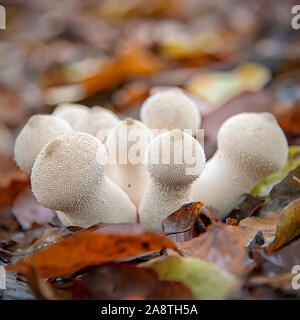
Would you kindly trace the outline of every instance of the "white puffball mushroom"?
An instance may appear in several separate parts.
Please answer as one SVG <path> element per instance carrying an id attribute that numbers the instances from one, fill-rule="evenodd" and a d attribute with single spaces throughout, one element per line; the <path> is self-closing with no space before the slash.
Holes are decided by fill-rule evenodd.
<path id="1" fill-rule="evenodd" d="M 95 106 L 90 109 L 89 113 L 85 115 L 74 129 L 74 130 L 83 132 L 88 133 L 94 136 L 97 136 L 102 143 L 105 139 L 105 135 L 107 135 L 112 128 L 118 123 L 119 119 L 113 112 L 105 108 L 99 106 Z M 105 132 L 104 137 L 100 136 L 101 130 Z"/>
<path id="2" fill-rule="evenodd" d="M 56 116 L 67 121 L 75 131 L 78 124 L 82 119 L 84 117 L 89 113 L 90 108 L 84 105 L 80 104 L 66 103 L 62 103 L 56 107 L 52 113 L 52 115 Z"/>
<path id="3" fill-rule="evenodd" d="M 19 133 L 16 139 L 14 149 L 14 157 L 17 164 L 20 169 L 29 174 L 34 164 L 35 159 L 45 145 L 49 142 L 54 138 L 61 135 L 66 133 L 72 131 L 72 129 L 68 123 L 62 119 L 49 115 L 35 115 L 30 118 L 26 124 Z"/>
<path id="4" fill-rule="evenodd" d="M 276 171 L 284 166 L 288 157 L 288 144 L 286 138 L 275 117 L 269 113 L 241 113 L 226 120 L 222 125 L 218 133 L 218 149 L 214 156 L 209 160 L 203 172 L 200 177 L 193 185 L 193 201 L 202 201 L 205 205 L 213 207 L 217 211 L 219 220 L 225 218 L 231 211 L 235 207 L 243 200 L 245 194 L 250 192 L 262 178 Z"/>
<path id="5" fill-rule="evenodd" d="M 190 130 L 192 135 L 196 135 L 196 129 L 199 129 L 201 124 L 201 116 L 197 107 L 193 101 L 186 95 L 183 92 L 179 87 L 156 93 L 147 98 L 142 105 L 140 111 L 140 119 L 151 129 L 157 129 L 161 130 L 165 129 L 170 130 L 176 129 L 185 130 Z"/>
<path id="6" fill-rule="evenodd" d="M 39 203 L 46 207 L 58 212 L 58 216 L 64 224 L 84 227 L 88 227 L 100 222 L 113 223 L 132 222 L 136 222 L 137 218 L 136 208 L 124 192 L 108 178 L 104 174 L 105 167 L 107 160 L 107 153 L 102 143 L 97 139 L 89 134 L 74 131 L 53 139 L 49 144 L 45 146 L 36 159 L 31 174 L 32 191 Z"/>
<path id="7" fill-rule="evenodd" d="M 184 204 L 191 201 L 191 185 L 200 175 L 205 165 L 205 155 L 202 147 L 198 141 L 191 136 L 179 130 L 172 130 L 155 137 L 149 145 L 145 154 L 145 161 L 150 177 L 148 185 L 142 201 L 139 207 L 139 212 L 140 222 L 149 227 L 162 230 L 162 221 L 171 214 L 180 208 Z"/>
<path id="8" fill-rule="evenodd" d="M 106 145 L 108 153 L 108 164 L 106 168 L 106 173 L 108 177 L 125 191 L 131 200 L 135 205 L 137 207 L 141 201 L 148 182 L 148 173 L 144 164 L 144 154 L 148 145 L 152 139 L 152 134 L 150 130 L 146 125 L 139 121 L 128 118 L 118 123 L 111 131 L 107 139 Z"/>

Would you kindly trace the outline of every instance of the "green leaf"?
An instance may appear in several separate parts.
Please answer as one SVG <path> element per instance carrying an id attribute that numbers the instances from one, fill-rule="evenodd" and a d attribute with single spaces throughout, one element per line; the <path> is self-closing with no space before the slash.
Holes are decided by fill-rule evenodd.
<path id="1" fill-rule="evenodd" d="M 161 258 L 153 259 L 141 265 L 144 267 L 148 267 L 155 270 L 162 280 L 175 281 L 181 281 L 189 287 L 196 299 L 204 300 L 208 299 L 219 300 L 225 299 L 228 295 L 239 289 L 242 284 L 241 281 L 229 273 L 221 269 L 216 265 L 196 258 L 186 257 L 169 256 Z"/>
<path id="2" fill-rule="evenodd" d="M 285 167 L 263 178 L 255 187 L 252 191 L 251 194 L 255 196 L 258 196 L 263 197 L 268 196 L 272 189 L 274 185 L 278 184 L 279 183 L 286 177 L 289 172 L 293 170 L 299 165 L 300 165 L 300 146 L 290 146 L 289 149 L 289 157 Z"/>

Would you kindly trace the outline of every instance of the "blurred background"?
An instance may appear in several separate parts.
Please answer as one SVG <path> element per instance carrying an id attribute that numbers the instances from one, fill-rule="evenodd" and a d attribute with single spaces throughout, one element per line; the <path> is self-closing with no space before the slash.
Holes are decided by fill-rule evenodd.
<path id="1" fill-rule="evenodd" d="M 208 159 L 215 150 L 217 130 L 222 122 L 231 115 L 247 111 L 269 111 L 275 114 L 286 134 L 291 145 L 300 144 L 300 70 L 300 30 L 293 30 L 291 23 L 293 16 L 290 10 L 298 1 L 286 0 L 209 0 L 63 0 L 2 0 L 1 4 L 7 9 L 7 30 L 0 30 L 0 154 L 9 158 L 12 154 L 15 135 L 33 113 L 50 113 L 57 104 L 67 101 L 79 102 L 90 106 L 102 105 L 116 112 L 122 117 L 131 116 L 138 118 L 139 105 L 152 93 L 170 86 L 178 86 L 187 91 L 197 104 L 202 114 L 206 140 L 205 147 Z"/>

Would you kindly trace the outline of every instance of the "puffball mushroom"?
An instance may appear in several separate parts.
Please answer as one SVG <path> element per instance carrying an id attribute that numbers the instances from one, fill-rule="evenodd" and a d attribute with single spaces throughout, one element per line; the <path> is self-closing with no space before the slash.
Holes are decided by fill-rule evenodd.
<path id="1" fill-rule="evenodd" d="M 45 146 L 36 159 L 32 170 L 31 177 L 32 191 L 39 203 L 46 207 L 58 212 L 58 216 L 64 224 L 86 227 L 93 225 L 99 222 L 113 223 L 132 222 L 136 222 L 137 218 L 136 208 L 131 202 L 127 195 L 104 174 L 105 167 L 107 160 L 107 153 L 102 143 L 97 139 L 89 134 L 73 131 L 53 139 L 50 143 Z"/>
<path id="2" fill-rule="evenodd" d="M 49 115 L 33 115 L 28 121 L 18 135 L 15 142 L 14 153 L 14 157 L 16 162 L 20 169 L 27 173 L 30 173 L 34 163 L 36 157 L 40 152 L 44 146 L 54 138 L 61 135 L 66 133 L 72 131 L 72 129 L 68 123 L 62 119 Z"/>
<path id="3" fill-rule="evenodd" d="M 88 114 L 90 109 L 86 106 L 81 104 L 66 103 L 62 103 L 56 107 L 52 113 L 52 115 L 56 116 L 67 121 L 75 131 L 77 127 L 79 122 Z"/>
<path id="4" fill-rule="evenodd" d="M 77 131 L 88 133 L 96 137 L 100 130 L 104 130 L 109 131 L 118 123 L 119 119 L 113 112 L 105 108 L 98 106 L 94 106 L 89 112 L 89 113 L 85 115 L 74 129 Z M 106 139 L 99 136 L 100 138 L 99 140 L 103 142 Z"/>
<path id="5" fill-rule="evenodd" d="M 148 145 L 152 138 L 152 133 L 146 125 L 139 121 L 128 118 L 118 123 L 112 130 L 107 138 L 108 162 L 106 169 L 106 173 L 108 177 L 125 191 L 133 203 L 138 206 L 142 199 L 148 180 L 148 174 L 144 164 L 144 154 Z"/>
<path id="6" fill-rule="evenodd" d="M 179 130 L 172 130 L 155 137 L 149 145 L 145 154 L 145 163 L 150 176 L 149 182 L 142 201 L 139 207 L 139 212 L 140 222 L 149 227 L 156 229 L 162 229 L 162 221 L 168 216 L 180 208 L 184 204 L 191 201 L 191 185 L 200 175 L 205 165 L 205 155 L 202 147 L 198 141 L 191 136 Z"/>
<path id="7" fill-rule="evenodd" d="M 245 194 L 250 192 L 261 179 L 267 175 L 278 170 L 284 166 L 288 157 L 288 144 L 285 136 L 277 121 L 273 115 L 269 113 L 241 113 L 230 118 L 225 121 L 220 128 L 218 134 L 218 149 L 214 156 L 209 160 L 203 172 L 200 177 L 193 185 L 193 200 L 202 202 L 206 205 L 213 207 L 218 213 L 218 218 L 223 219 L 230 213 L 232 209 L 242 201 Z"/>
<path id="8" fill-rule="evenodd" d="M 186 96 L 180 88 L 171 89 L 156 93 L 145 100 L 140 110 L 140 119 L 151 129 L 158 129 L 162 130 L 165 129 L 169 130 L 178 129 L 183 130 L 187 129 L 192 130 L 192 135 L 195 135 L 196 129 L 200 128 L 201 122 L 201 117 L 197 107 L 194 102 L 190 98 Z"/>

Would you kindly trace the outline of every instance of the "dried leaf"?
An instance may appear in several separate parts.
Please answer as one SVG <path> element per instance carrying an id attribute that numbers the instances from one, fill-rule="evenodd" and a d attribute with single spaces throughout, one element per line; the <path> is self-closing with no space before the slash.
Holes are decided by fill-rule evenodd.
<path id="1" fill-rule="evenodd" d="M 120 233 L 117 226 L 115 231 L 113 226 L 96 229 L 97 228 L 93 228 L 77 232 L 52 244 L 45 249 L 33 254 L 15 265 L 11 265 L 6 268 L 22 273 L 27 273 L 29 267 L 33 267 L 39 275 L 44 278 L 52 278 L 74 272 L 88 266 L 96 265 L 139 255 L 148 252 L 162 250 L 168 248 L 176 249 L 176 246 L 168 239 L 158 232 L 150 231 L 142 227 L 138 227 L 136 224 L 132 224 L 135 232 L 129 233 Z"/>
<path id="2" fill-rule="evenodd" d="M 157 258 L 143 264 L 142 266 L 150 268 L 156 271 L 162 280 L 175 281 L 180 281 L 187 285 L 190 288 L 196 299 L 215 299 L 213 300 L 225 299 L 230 294 L 237 290 L 242 283 L 232 275 L 213 264 L 196 258 L 170 257 L 165 257 L 163 258 Z"/>
<path id="3" fill-rule="evenodd" d="M 186 241 L 195 237 L 202 231 L 198 228 L 197 222 L 199 218 L 199 211 L 202 205 L 202 202 L 193 202 L 184 205 L 178 210 L 166 218 L 162 222 L 163 229 L 165 233 L 170 234 L 169 237 L 171 240 L 177 242 Z M 171 234 L 175 232 L 177 234 Z"/>
<path id="4" fill-rule="evenodd" d="M 259 231 L 261 231 L 262 232 L 266 242 L 265 245 L 267 245 L 273 241 L 275 237 L 276 231 L 277 222 L 280 214 L 279 212 L 270 212 L 264 217 L 249 217 L 245 219 L 241 220 L 238 227 L 243 231 L 246 233 L 247 239 L 247 241 L 249 244 Z"/>
<path id="5" fill-rule="evenodd" d="M 170 300 L 185 299 L 193 299 L 193 296 L 189 288 L 184 284 L 180 282 L 172 282 L 160 280 L 159 279 L 155 271 L 148 268 L 143 268 L 130 264 L 118 264 L 110 263 L 88 269 L 86 273 L 78 279 L 72 281 L 73 286 L 71 287 L 72 295 L 72 299 L 99 299 L 138 300 L 153 299 L 157 300 L 166 299 Z"/>
<path id="6" fill-rule="evenodd" d="M 52 221 L 55 215 L 53 211 L 44 207 L 39 204 L 33 195 L 30 189 L 26 189 L 26 190 L 19 194 L 14 201 L 12 211 L 15 216 L 19 222 L 25 229 L 31 227 L 34 222 L 40 225 L 44 225 Z"/>
<path id="7" fill-rule="evenodd" d="M 295 238 L 300 234 L 300 198 L 297 199 L 284 208 L 280 213 L 277 224 L 276 238 L 266 249 L 267 252 L 271 252 L 277 250 Z"/>
<path id="8" fill-rule="evenodd" d="M 243 202 L 240 204 L 234 209 L 232 211 L 229 216 L 230 216 L 230 218 L 236 219 L 239 221 L 255 214 L 262 206 L 265 200 L 251 195 L 247 195 Z"/>
<path id="9" fill-rule="evenodd" d="M 207 232 L 202 234 L 196 238 L 186 242 L 180 243 L 176 246 L 186 255 L 198 258 L 216 264 L 222 269 L 232 273 L 237 276 L 240 276 L 244 273 L 247 256 L 246 243 L 247 239 L 245 233 L 241 231 L 238 227 L 230 226 L 220 222 L 217 222 L 208 227 Z"/>
<path id="10" fill-rule="evenodd" d="M 0 208 L 4 207 L 4 206 L 12 204 L 13 201 L 17 195 L 29 185 L 29 178 L 27 174 L 18 169 L 14 161 L 11 157 L 3 156 L 5 155 L 0 155 Z"/>

